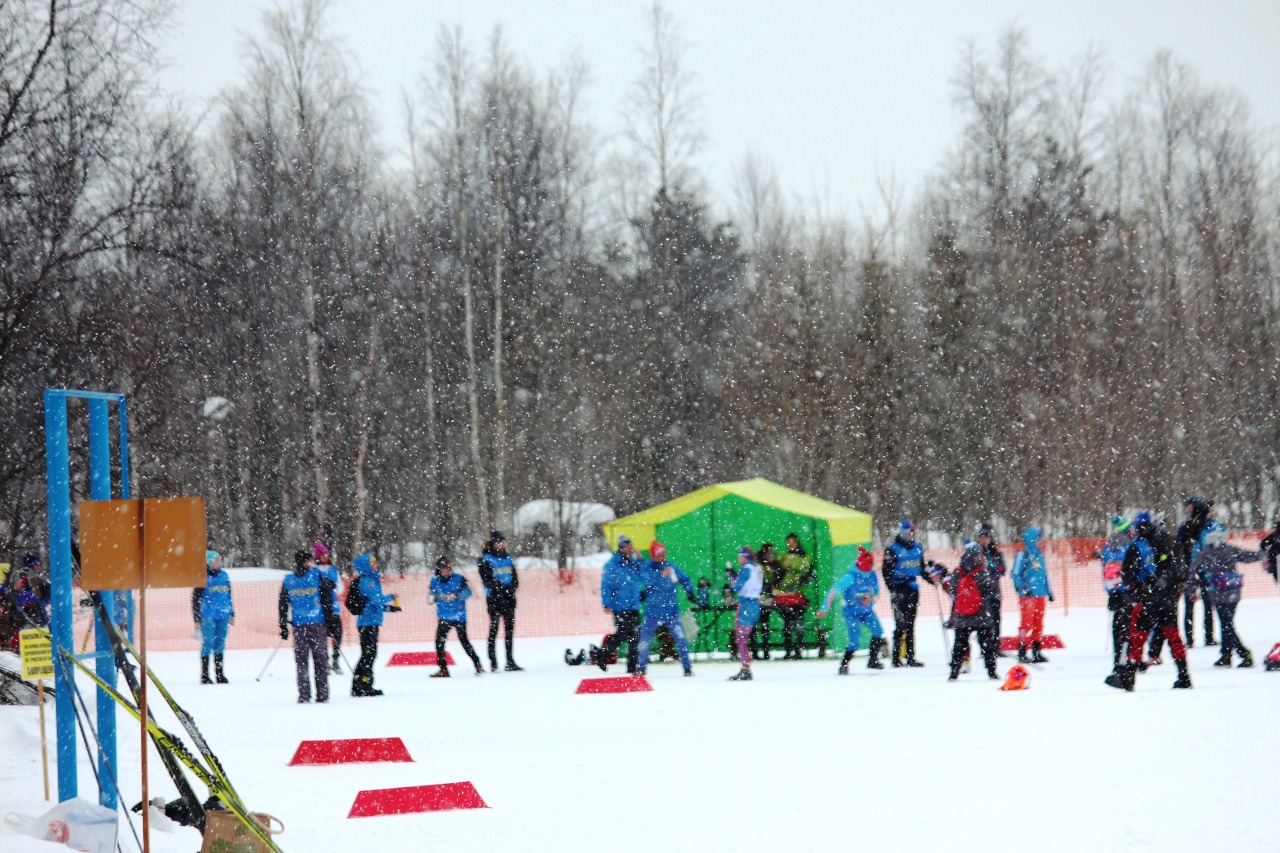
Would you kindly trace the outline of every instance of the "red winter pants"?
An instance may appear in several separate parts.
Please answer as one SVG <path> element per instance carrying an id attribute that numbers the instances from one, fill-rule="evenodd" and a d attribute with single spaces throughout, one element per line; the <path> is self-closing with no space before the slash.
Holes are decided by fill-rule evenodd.
<path id="1" fill-rule="evenodd" d="M 1130 645 L 1128 658 L 1131 663 L 1142 663 L 1143 653 L 1151 631 L 1139 626 L 1143 609 L 1143 604 L 1139 603 L 1134 606 L 1130 622 Z M 1159 631 L 1168 643 L 1174 660 L 1179 661 L 1186 659 L 1186 650 L 1178 631 L 1176 624 L 1158 625 L 1155 630 Z"/>
<path id="2" fill-rule="evenodd" d="M 1018 635 L 1019 645 L 1027 645 L 1040 642 L 1043 630 L 1043 626 L 1046 603 L 1046 598 L 1042 596 L 1019 597 L 1021 620 Z"/>

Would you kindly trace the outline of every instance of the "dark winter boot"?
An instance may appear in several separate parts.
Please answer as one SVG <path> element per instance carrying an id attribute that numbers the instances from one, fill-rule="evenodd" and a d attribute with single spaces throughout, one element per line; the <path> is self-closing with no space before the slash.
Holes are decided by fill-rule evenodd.
<path id="1" fill-rule="evenodd" d="M 868 662 L 867 667 L 871 669 L 884 669 L 883 665 L 879 660 L 879 656 L 884 646 L 884 642 L 883 638 L 875 638 L 871 640 L 870 651 L 870 656 Z"/>
<path id="2" fill-rule="evenodd" d="M 1231 667 L 1233 662 L 1232 657 L 1232 651 L 1228 648 L 1224 648 L 1219 658 L 1213 665 L 1216 667 Z"/>
<path id="3" fill-rule="evenodd" d="M 435 678 L 447 678 L 451 676 L 447 667 L 440 667 L 437 672 L 428 677 Z"/>
<path id="4" fill-rule="evenodd" d="M 960 673 L 960 665 L 952 664 L 950 668 L 950 674 L 948 680 L 951 681 L 957 681 Z"/>
<path id="5" fill-rule="evenodd" d="M 1211 634 L 1206 634 L 1205 643 L 1206 646 L 1214 646 L 1218 645 L 1218 643 Z"/>
<path id="6" fill-rule="evenodd" d="M 209 675 L 209 656 L 201 656 L 201 678 L 200 680 L 202 684 L 209 684 L 213 683 Z"/>
<path id="7" fill-rule="evenodd" d="M 892 636 L 892 646 L 891 665 L 896 668 L 902 666 L 901 659 L 903 652 L 903 632 L 899 629 L 895 629 Z"/>
<path id="8" fill-rule="evenodd" d="M 847 649 L 844 653 L 838 669 L 838 675 L 848 675 L 848 666 L 854 654 L 853 651 Z"/>
<path id="9" fill-rule="evenodd" d="M 1241 663 L 1239 664 L 1239 668 L 1250 668 L 1254 666 L 1254 661 L 1251 652 L 1244 650 L 1241 654 Z"/>
<path id="10" fill-rule="evenodd" d="M 333 673 L 338 674 L 342 672 L 340 664 L 340 651 L 336 649 L 335 650 L 332 657 L 331 668 Z"/>
<path id="11" fill-rule="evenodd" d="M 517 672 L 524 671 L 523 668 L 518 666 L 514 661 L 508 660 L 504 668 L 505 671 L 510 672 Z"/>
<path id="12" fill-rule="evenodd" d="M 225 684 L 229 683 L 223 671 L 223 654 L 214 654 L 214 665 L 216 680 L 217 684 Z"/>
<path id="13" fill-rule="evenodd" d="M 736 674 L 727 679 L 731 681 L 749 681 L 753 679 L 752 673 L 750 669 L 744 667 Z"/>
<path id="14" fill-rule="evenodd" d="M 1025 644 L 1019 644 L 1017 654 L 1017 662 L 1026 664 L 1030 662 L 1027 656 L 1027 649 Z"/>
<path id="15" fill-rule="evenodd" d="M 1114 688 L 1132 692 L 1136 681 L 1137 665 L 1130 663 L 1126 663 L 1120 665 L 1112 674 L 1105 679 L 1105 684 Z"/>
<path id="16" fill-rule="evenodd" d="M 1187 661 L 1184 659 L 1175 661 L 1178 673 L 1178 677 L 1172 686 L 1175 689 L 1189 689 L 1193 687 L 1189 674 Z"/>
<path id="17" fill-rule="evenodd" d="M 1046 663 L 1050 661 L 1041 654 L 1041 645 L 1038 641 L 1032 644 L 1032 655 L 1029 662 L 1036 663 Z"/>

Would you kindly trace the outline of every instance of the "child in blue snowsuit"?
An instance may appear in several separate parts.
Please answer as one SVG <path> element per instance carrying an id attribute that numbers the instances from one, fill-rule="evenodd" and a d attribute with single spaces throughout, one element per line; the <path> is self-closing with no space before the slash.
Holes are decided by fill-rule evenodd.
<path id="1" fill-rule="evenodd" d="M 483 675 L 483 669 L 480 660 L 468 638 L 467 627 L 466 601 L 473 595 L 465 576 L 453 572 L 450 558 L 443 555 L 437 560 L 435 575 L 430 582 L 430 599 L 435 603 L 438 620 L 435 643 L 439 669 L 432 678 L 449 677 L 445 646 L 445 641 L 451 629 L 455 631 L 459 642 L 474 664 L 476 675 Z"/>
<path id="2" fill-rule="evenodd" d="M 660 626 L 665 625 L 672 634 L 686 676 L 693 676 L 688 645 L 681 620 L 678 599 L 678 587 L 682 586 L 691 602 L 695 600 L 695 591 L 689 577 L 675 565 L 667 562 L 665 548 L 661 542 L 654 541 L 649 548 L 650 558 L 640 572 L 645 586 L 644 617 L 640 632 L 637 672 L 642 675 L 646 672 L 652 640 Z"/>
<path id="3" fill-rule="evenodd" d="M 828 593 L 824 605 L 815 616 L 824 620 L 836 595 L 841 593 L 845 602 L 843 611 L 848 637 L 848 644 L 838 670 L 839 675 L 848 675 L 848 665 L 853 655 L 860 647 L 862 627 L 866 627 L 871 634 L 869 668 L 884 669 L 878 658 L 884 644 L 882 624 L 872 608 L 880 592 L 878 580 L 874 572 L 872 555 L 859 545 L 859 554 L 854 566 L 835 583 Z"/>
<path id="4" fill-rule="evenodd" d="M 216 681 L 220 684 L 228 683 L 223 670 L 223 664 L 228 626 L 234 623 L 234 612 L 229 575 L 222 568 L 221 556 L 216 551 L 208 550 L 206 554 L 206 587 L 193 589 L 192 601 L 194 622 L 201 628 L 201 684 L 213 683 L 209 676 L 209 658 L 213 655 Z"/>

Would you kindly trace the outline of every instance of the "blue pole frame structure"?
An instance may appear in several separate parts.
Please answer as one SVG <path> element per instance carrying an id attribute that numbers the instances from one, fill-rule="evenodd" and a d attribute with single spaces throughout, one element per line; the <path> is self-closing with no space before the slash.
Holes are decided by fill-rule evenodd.
<path id="1" fill-rule="evenodd" d="M 61 649 L 75 653 L 73 625 L 70 478 L 67 399 L 85 399 L 88 405 L 90 498 L 101 501 L 112 498 L 110 439 L 110 403 L 117 403 L 121 468 L 120 497 L 130 498 L 126 400 L 122 394 L 59 389 L 44 389 L 50 582 L 51 586 L 51 637 L 55 652 L 56 706 L 56 744 L 59 802 L 74 798 L 78 793 L 75 711 L 69 683 L 74 674 L 61 658 Z M 97 690 L 97 725 L 101 749 L 98 756 L 100 779 L 110 779 L 116 765 L 116 708 L 113 700 L 102 690 Z M 116 682 L 115 664 L 109 640 L 101 625 L 96 625 L 95 666 L 98 676 L 113 687 Z M 114 810 L 118 805 L 114 787 L 101 784 L 98 799 L 103 806 Z M 109 618 L 116 620 L 116 595 L 103 596 Z"/>

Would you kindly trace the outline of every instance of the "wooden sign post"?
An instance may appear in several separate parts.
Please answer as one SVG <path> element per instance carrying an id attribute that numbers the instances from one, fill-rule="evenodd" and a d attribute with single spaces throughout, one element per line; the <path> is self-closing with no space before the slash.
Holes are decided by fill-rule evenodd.
<path id="1" fill-rule="evenodd" d="M 22 673 L 24 680 L 37 680 L 37 689 L 41 738 L 41 749 L 44 795 L 46 801 L 50 800 L 45 708 L 44 707 L 44 679 L 54 677 L 54 665 L 50 632 L 46 629 L 27 629 L 20 632 L 19 636 Z"/>
<path id="2" fill-rule="evenodd" d="M 90 501 L 80 503 L 81 555 L 81 580 L 83 588 L 90 590 L 138 589 L 139 654 L 141 666 L 139 700 L 141 735 L 141 785 L 143 805 L 149 802 L 148 777 L 146 594 L 147 588 L 191 588 L 205 585 L 204 559 L 207 537 L 204 501 L 200 498 L 163 498 Z M 142 809 L 144 852 L 149 853 L 149 806 Z"/>

